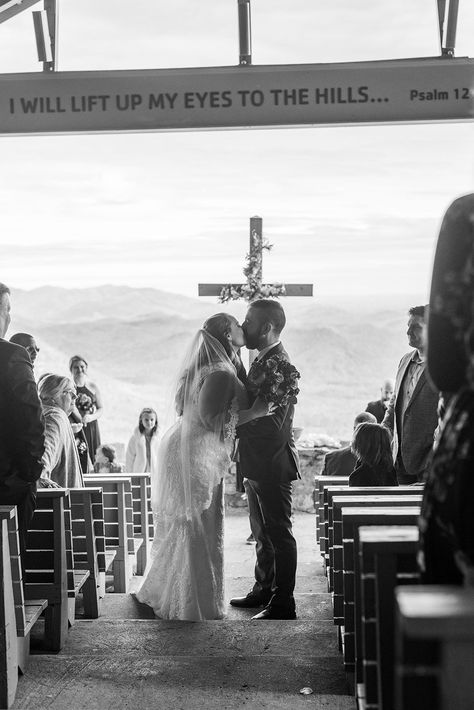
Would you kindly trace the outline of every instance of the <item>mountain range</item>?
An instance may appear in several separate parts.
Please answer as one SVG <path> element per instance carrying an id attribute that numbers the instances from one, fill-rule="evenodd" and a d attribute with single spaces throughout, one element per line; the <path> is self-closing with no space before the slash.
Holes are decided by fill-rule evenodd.
<path id="1" fill-rule="evenodd" d="M 243 302 L 222 305 L 208 299 L 193 298 L 149 288 L 106 286 L 85 289 L 66 289 L 47 286 L 32 290 L 14 290 L 12 294 L 12 322 L 7 337 L 18 331 L 31 332 L 37 340 L 40 351 L 35 369 L 38 376 L 45 372 L 68 373 L 68 358 L 77 353 L 89 362 L 89 376 L 100 388 L 105 406 L 100 424 L 103 441 L 125 443 L 136 425 L 139 411 L 145 406 L 153 406 L 164 422 L 179 363 L 192 336 L 210 314 L 226 309 L 243 321 L 246 308 Z M 379 300 L 360 308 L 353 301 L 345 308 L 301 298 L 283 301 L 287 316 L 287 323 L 282 338 L 293 362 L 301 372 L 300 393 L 294 424 L 304 427 L 303 438 L 310 439 L 323 434 L 333 438 L 346 440 L 350 438 L 354 416 L 365 408 L 367 401 L 377 399 L 382 380 L 394 377 L 400 357 L 408 350 L 406 335 L 407 307 L 416 303 L 400 298 L 400 307 L 395 310 L 392 304 L 387 308 Z"/>

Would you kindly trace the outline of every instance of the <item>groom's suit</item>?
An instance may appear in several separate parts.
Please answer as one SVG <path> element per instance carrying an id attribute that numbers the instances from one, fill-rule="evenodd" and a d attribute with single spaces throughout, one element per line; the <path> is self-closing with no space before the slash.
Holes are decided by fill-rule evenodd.
<path id="1" fill-rule="evenodd" d="M 291 482 L 300 478 L 298 456 L 292 432 L 294 404 L 278 407 L 272 415 L 253 420 L 238 427 L 239 450 L 242 473 L 247 480 L 245 484 L 248 496 L 250 524 L 256 543 L 255 585 L 252 592 L 265 603 L 270 602 L 272 608 L 293 612 L 295 607 L 293 594 L 295 583 L 297 557 L 296 542 L 292 534 L 291 516 L 292 500 Z M 261 361 L 277 354 L 289 360 L 288 355 L 279 342 L 262 356 Z M 255 394 L 252 390 L 252 367 L 249 373 L 249 393 L 250 405 L 255 399 Z"/>

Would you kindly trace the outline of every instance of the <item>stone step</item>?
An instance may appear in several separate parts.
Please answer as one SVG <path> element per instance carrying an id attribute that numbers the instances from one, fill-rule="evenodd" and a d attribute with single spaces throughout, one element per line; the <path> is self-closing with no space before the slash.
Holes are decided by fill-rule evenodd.
<path id="1" fill-rule="evenodd" d="M 106 648 L 102 656 L 91 655 L 84 650 L 83 656 L 32 657 L 27 673 L 20 681 L 13 709 L 56 710 L 164 710 L 169 708 L 179 710 L 236 710 L 257 708 L 267 710 L 286 710 L 304 705 L 315 710 L 356 710 L 355 699 L 347 693 L 344 673 L 340 657 L 300 656 L 294 644 L 287 648 L 291 656 L 260 655 L 242 656 L 238 654 L 219 657 L 210 655 L 204 646 L 198 656 L 155 656 L 137 652 L 126 655 L 111 655 Z M 299 691 L 304 687 L 310 687 L 314 692 L 310 695 L 301 695 Z"/>
<path id="2" fill-rule="evenodd" d="M 320 593 L 328 593 L 328 587 L 327 578 L 324 576 L 309 575 L 305 576 L 298 574 L 295 590 L 295 594 Z M 236 596 L 243 596 L 252 588 L 255 581 L 253 577 L 247 576 L 240 576 L 232 578 L 227 577 L 225 581 L 225 587 L 226 597 L 229 599 Z"/>
<path id="3" fill-rule="evenodd" d="M 103 618 L 96 620 L 80 620 L 70 629 L 66 644 L 61 652 L 62 656 L 108 656 L 140 654 L 144 657 L 165 655 L 180 656 L 198 656 L 204 653 L 209 656 L 286 656 L 296 654 L 300 656 L 324 657 L 333 656 L 338 658 L 338 664 L 342 665 L 338 649 L 337 632 L 331 620 L 294 620 L 254 621 L 209 621 L 203 622 L 165 621 L 158 619 L 107 619 Z"/>
<path id="4" fill-rule="evenodd" d="M 129 594 L 106 594 L 103 601 L 102 618 L 127 619 L 138 619 L 155 618 L 152 609 L 146 605 L 140 604 Z M 295 594 L 298 619 L 303 620 L 319 619 L 324 620 L 332 620 L 333 616 L 331 600 L 329 593 L 308 593 Z M 233 607 L 228 604 L 225 617 L 229 620 L 247 620 L 261 609 L 245 609 Z M 235 584 L 235 595 L 244 594 L 250 588 L 250 584 L 240 586 Z M 80 606 L 77 611 L 80 615 Z M 227 598 L 231 598 L 228 593 Z"/>

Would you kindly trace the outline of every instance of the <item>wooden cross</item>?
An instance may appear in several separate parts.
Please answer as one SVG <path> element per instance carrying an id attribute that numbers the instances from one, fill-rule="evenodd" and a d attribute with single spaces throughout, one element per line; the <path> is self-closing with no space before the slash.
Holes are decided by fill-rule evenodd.
<path id="1" fill-rule="evenodd" d="M 247 277 L 247 285 L 252 291 L 257 287 L 258 292 L 252 297 L 243 294 L 233 298 L 230 300 L 237 300 L 241 298 L 250 302 L 263 296 L 260 290 L 266 288 L 270 291 L 269 296 L 276 295 L 299 297 L 306 296 L 313 296 L 313 284 L 262 284 L 263 249 L 270 247 L 264 244 L 262 234 L 262 218 L 253 216 L 250 220 L 250 248 L 248 259 L 251 272 Z M 215 296 L 220 297 L 224 289 L 230 286 L 238 291 L 243 288 L 246 284 L 198 284 L 198 296 Z M 271 294 L 272 289 L 278 293 Z"/>

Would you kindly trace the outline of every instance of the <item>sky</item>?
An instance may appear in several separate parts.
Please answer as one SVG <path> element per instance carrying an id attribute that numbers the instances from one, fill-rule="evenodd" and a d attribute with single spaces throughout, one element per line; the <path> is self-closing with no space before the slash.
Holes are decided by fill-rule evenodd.
<path id="1" fill-rule="evenodd" d="M 435 242 L 442 215 L 454 197 L 474 190 L 474 127 L 472 123 L 327 127 L 297 129 L 24 137 L 0 137 L 0 280 L 17 289 L 42 286 L 85 287 L 107 283 L 146 286 L 197 296 L 197 282 L 240 282 L 248 245 L 249 217 L 262 216 L 264 235 L 275 247 L 265 258 L 264 280 L 314 283 L 316 297 L 323 301 L 410 293 L 426 301 Z M 124 69 L 234 65 L 238 63 L 237 0 L 176 0 L 172 3 L 117 0 L 60 0 L 58 70 Z M 440 55 L 436 0 L 332 0 L 328 3 L 305 0 L 252 0 L 253 64 L 286 64 L 358 61 Z M 30 9 L 0 25 L 0 73 L 39 71 Z M 456 56 L 474 56 L 474 3 L 460 0 Z"/>

